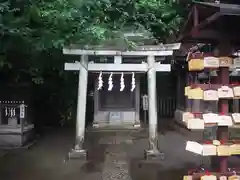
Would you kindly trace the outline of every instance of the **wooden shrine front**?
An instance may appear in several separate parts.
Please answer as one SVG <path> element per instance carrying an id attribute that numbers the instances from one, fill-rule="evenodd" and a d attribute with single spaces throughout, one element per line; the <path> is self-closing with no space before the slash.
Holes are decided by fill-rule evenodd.
<path id="1" fill-rule="evenodd" d="M 101 90 L 97 90 L 99 83 L 97 79 L 95 83 L 94 98 L 94 117 L 93 124 L 95 127 L 112 126 L 120 126 L 125 127 L 129 126 L 131 127 L 135 126 L 140 125 L 140 111 L 139 113 L 140 107 L 140 82 L 139 78 L 140 74 L 138 73 L 118 73 L 114 72 L 112 77 L 113 87 L 111 91 L 108 90 L 108 84 L 110 73 L 106 73 L 102 74 L 103 86 Z M 135 81 L 135 88 L 131 92 L 132 85 L 132 81 L 133 77 Z M 125 87 L 121 90 L 121 80 Z"/>

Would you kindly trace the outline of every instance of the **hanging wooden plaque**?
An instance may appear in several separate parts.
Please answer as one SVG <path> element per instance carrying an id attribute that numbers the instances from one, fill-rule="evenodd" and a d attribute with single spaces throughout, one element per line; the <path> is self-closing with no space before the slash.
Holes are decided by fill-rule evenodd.
<path id="1" fill-rule="evenodd" d="M 202 155 L 205 156 L 213 156 L 217 155 L 217 150 L 216 146 L 215 146 L 212 144 L 203 144 L 202 147 L 203 145 L 203 150 Z"/>
<path id="2" fill-rule="evenodd" d="M 233 126 L 233 122 L 231 116 L 224 115 L 220 115 L 219 118 L 220 119 L 218 123 L 218 126 L 229 126 L 229 127 Z"/>
<path id="3" fill-rule="evenodd" d="M 186 86 L 184 90 L 184 95 L 187 96 L 188 96 L 188 93 L 191 88 L 190 86 Z"/>
<path id="4" fill-rule="evenodd" d="M 205 90 L 204 93 L 203 97 L 205 101 L 217 101 L 218 99 L 218 92 L 215 90 Z"/>
<path id="5" fill-rule="evenodd" d="M 187 123 L 189 119 L 193 119 L 194 117 L 195 116 L 191 113 L 189 112 L 185 112 L 183 113 L 182 114 L 182 121 L 186 123 Z"/>
<path id="6" fill-rule="evenodd" d="M 205 113 L 207 114 L 203 114 L 203 119 L 205 123 L 214 124 L 220 122 L 220 118 L 219 118 L 218 114 L 212 113 Z"/>
<path id="7" fill-rule="evenodd" d="M 230 150 L 232 155 L 240 155 L 240 144 L 234 144 L 230 146 Z"/>
<path id="8" fill-rule="evenodd" d="M 217 180 L 217 177 L 213 175 L 205 175 L 200 178 L 202 180 Z"/>
<path id="9" fill-rule="evenodd" d="M 199 99 L 197 100 L 202 99 L 203 99 L 203 90 L 200 88 L 192 88 L 194 89 L 189 89 L 188 94 L 188 98 L 191 99 L 197 99 L 195 100 Z"/>
<path id="10" fill-rule="evenodd" d="M 227 86 L 222 86 L 222 87 L 218 89 L 218 97 L 221 98 L 225 98 L 225 99 L 229 98 L 233 98 L 234 96 L 233 97 L 233 92 L 232 88 L 231 88 Z"/>
<path id="11" fill-rule="evenodd" d="M 203 146 L 197 142 L 193 141 L 187 141 L 185 149 L 187 151 L 192 152 L 199 155 L 202 155 L 202 152 Z"/>
<path id="12" fill-rule="evenodd" d="M 233 176 L 229 176 L 228 179 L 229 180 L 239 180 L 240 178 L 240 176 L 234 175 Z"/>
<path id="13" fill-rule="evenodd" d="M 233 113 L 232 116 L 233 122 L 237 124 L 240 123 L 240 113 Z"/>
<path id="14" fill-rule="evenodd" d="M 236 58 L 234 58 L 233 61 L 233 68 L 239 68 L 240 66 L 240 58 L 238 57 Z"/>
<path id="15" fill-rule="evenodd" d="M 204 61 L 201 59 L 191 59 L 188 61 L 188 65 L 189 71 L 200 71 L 204 69 Z"/>
<path id="16" fill-rule="evenodd" d="M 185 176 L 184 175 L 183 180 L 192 180 L 193 179 L 192 176 L 188 175 L 189 176 Z"/>
<path id="17" fill-rule="evenodd" d="M 218 68 L 219 66 L 219 58 L 213 57 L 204 57 L 204 68 Z"/>
<path id="18" fill-rule="evenodd" d="M 232 58 L 228 57 L 219 57 L 219 66 L 222 67 L 228 67 L 232 66 L 233 61 Z"/>
<path id="19" fill-rule="evenodd" d="M 204 120 L 197 118 L 192 118 L 194 119 L 189 119 L 187 122 L 187 127 L 188 129 L 197 130 L 203 130 L 204 128 Z"/>
<path id="20" fill-rule="evenodd" d="M 220 175 L 219 180 L 227 180 L 227 177 L 225 176 L 221 176 Z"/>
<path id="21" fill-rule="evenodd" d="M 237 86 L 233 87 L 234 98 L 235 97 L 240 97 L 240 86 Z"/>
<path id="22" fill-rule="evenodd" d="M 217 155 L 220 156 L 230 156 L 231 154 L 231 149 L 229 145 L 221 145 L 217 146 Z"/>

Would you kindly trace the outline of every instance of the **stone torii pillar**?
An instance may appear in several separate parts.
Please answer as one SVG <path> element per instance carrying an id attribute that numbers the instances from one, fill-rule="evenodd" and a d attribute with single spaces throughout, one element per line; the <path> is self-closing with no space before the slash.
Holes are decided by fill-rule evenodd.
<path id="1" fill-rule="evenodd" d="M 148 159 L 160 158 L 161 160 L 163 153 L 162 153 L 159 152 L 158 141 L 158 126 L 157 107 L 157 101 L 156 82 L 156 71 L 160 71 L 157 67 L 155 61 L 155 56 L 149 56 L 147 57 L 148 69 L 147 73 L 148 87 L 148 102 L 149 106 L 148 108 L 149 114 L 148 112 L 149 120 L 149 147 L 145 152 L 145 158 Z"/>
<path id="2" fill-rule="evenodd" d="M 157 103 L 156 98 L 157 100 L 156 89 L 156 70 L 154 66 L 155 62 L 155 57 L 153 56 L 149 56 L 147 57 L 148 67 L 147 77 L 148 83 L 148 94 L 149 114 L 148 112 L 149 118 L 149 148 L 146 153 L 147 153 L 147 157 L 152 154 L 158 154 L 158 149 L 157 144 L 158 146 L 157 127 L 157 123 L 158 125 L 157 118 L 157 109 L 156 105 Z"/>
<path id="3" fill-rule="evenodd" d="M 86 111 L 86 102 L 87 94 L 88 74 L 88 69 L 87 71 L 88 64 L 88 56 L 84 55 L 82 55 L 79 64 L 79 72 L 78 87 L 77 104 L 77 108 L 76 127 L 76 138 L 75 147 L 68 153 L 69 158 L 77 158 L 82 157 L 86 158 L 86 151 L 83 146 L 84 142 L 85 131 L 86 115 L 85 117 Z"/>

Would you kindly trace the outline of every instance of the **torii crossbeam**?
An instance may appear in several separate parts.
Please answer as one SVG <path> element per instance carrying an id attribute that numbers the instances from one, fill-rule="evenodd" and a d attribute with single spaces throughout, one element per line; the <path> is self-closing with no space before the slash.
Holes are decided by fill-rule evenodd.
<path id="1" fill-rule="evenodd" d="M 86 104 L 88 71 L 102 72 L 132 72 L 147 73 L 148 79 L 148 90 L 149 112 L 149 147 L 146 151 L 147 155 L 156 155 L 160 154 L 157 145 L 157 126 L 156 87 L 156 72 L 171 72 L 171 64 L 161 64 L 161 62 L 157 62 L 155 57 L 164 56 L 170 56 L 173 54 L 173 50 L 176 50 L 180 48 L 180 44 L 178 43 L 176 44 L 167 45 L 163 46 L 139 47 L 139 50 L 133 51 L 94 50 L 70 49 L 63 49 L 63 53 L 67 55 L 77 55 L 81 56 L 80 62 L 70 63 L 65 63 L 64 69 L 68 71 L 79 71 L 78 97 L 77 110 L 76 138 L 75 148 L 69 153 L 69 157 L 75 156 L 79 156 L 86 155 L 86 151 L 83 147 L 85 130 L 85 122 Z M 101 56 L 114 56 L 114 63 L 102 63 L 88 62 L 88 56 L 92 55 Z M 144 63 L 126 64 L 122 61 L 123 57 L 142 57 L 147 59 Z"/>

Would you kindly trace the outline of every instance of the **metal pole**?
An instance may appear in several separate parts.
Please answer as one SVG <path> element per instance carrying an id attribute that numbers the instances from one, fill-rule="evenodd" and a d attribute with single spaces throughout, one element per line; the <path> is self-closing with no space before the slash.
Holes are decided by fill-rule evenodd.
<path id="1" fill-rule="evenodd" d="M 155 57 L 153 56 L 148 56 L 147 60 L 149 69 L 147 74 L 148 78 L 148 96 L 149 112 L 148 117 L 149 115 L 149 148 L 148 153 L 153 154 L 154 154 L 158 153 L 158 149 L 157 145 L 158 143 L 157 137 L 158 139 L 157 132 L 157 118 L 156 99 L 156 71 L 154 67 L 155 61 Z"/>
<path id="2" fill-rule="evenodd" d="M 82 67 L 79 72 L 78 94 L 77 107 L 77 111 L 76 130 L 76 139 L 75 150 L 82 151 L 83 151 L 83 147 L 85 131 L 85 123 L 86 117 L 85 119 L 86 109 L 86 105 L 87 89 L 88 73 L 87 69 L 86 69 Z M 86 67 L 87 67 L 87 56 L 82 56 L 81 59 L 81 64 Z"/>

